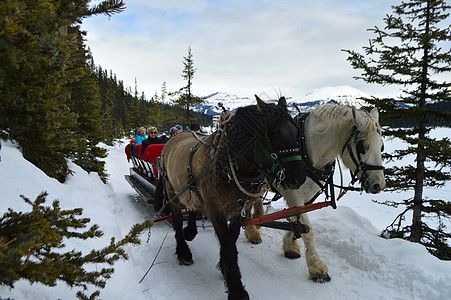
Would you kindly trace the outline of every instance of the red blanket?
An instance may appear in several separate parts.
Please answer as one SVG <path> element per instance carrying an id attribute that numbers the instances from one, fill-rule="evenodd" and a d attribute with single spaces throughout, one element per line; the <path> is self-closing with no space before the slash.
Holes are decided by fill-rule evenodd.
<path id="1" fill-rule="evenodd" d="M 154 165 L 154 170 L 155 178 L 158 178 L 158 175 L 156 165 L 156 158 L 161 156 L 161 152 L 165 145 L 166 144 L 154 144 L 147 146 L 147 148 L 146 148 L 143 156 L 142 159 L 151 163 Z"/>

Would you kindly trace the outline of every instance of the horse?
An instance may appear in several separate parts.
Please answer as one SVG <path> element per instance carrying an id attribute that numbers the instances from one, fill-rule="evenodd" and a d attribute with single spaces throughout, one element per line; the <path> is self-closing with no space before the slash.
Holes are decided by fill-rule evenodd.
<path id="1" fill-rule="evenodd" d="M 385 187 L 385 181 L 381 155 L 383 148 L 383 142 L 381 136 L 381 129 L 378 122 L 379 114 L 376 108 L 372 109 L 370 113 L 343 105 L 330 103 L 315 108 L 309 113 L 296 116 L 295 119 L 299 121 L 301 129 L 301 148 L 303 163 L 307 176 L 306 180 L 299 189 L 288 190 L 283 187 L 275 187 L 278 193 L 283 196 L 289 208 L 307 205 L 325 186 L 326 178 L 332 178 L 336 158 L 340 157 L 344 165 L 351 171 L 352 183 L 359 179 L 362 188 L 366 193 L 377 194 Z M 299 217 L 292 217 L 290 221 L 299 221 L 310 229 L 308 233 L 302 234 L 305 250 L 305 258 L 308 269 L 309 279 L 315 282 L 323 283 L 331 280 L 326 263 L 320 257 L 314 245 L 314 232 L 307 215 L 303 213 Z M 286 258 L 295 259 L 301 257 L 301 250 L 297 240 L 298 236 L 291 232 L 287 231 L 283 239 L 283 250 Z M 255 226 L 250 226 L 245 229 L 246 238 L 252 243 L 261 243 L 260 235 L 255 235 L 256 230 Z M 260 201 L 255 203 L 254 212 L 257 216 L 264 214 L 263 206 Z"/>
<path id="2" fill-rule="evenodd" d="M 218 266 L 223 275 L 229 299 L 250 299 L 243 285 L 237 260 L 238 256 L 236 242 L 240 233 L 241 222 L 251 208 L 253 202 L 264 193 L 265 182 L 270 181 L 285 190 L 298 189 L 305 179 L 305 174 L 302 169 L 298 143 L 299 128 L 287 110 L 285 97 L 278 100 L 278 104 L 266 103 L 257 97 L 257 104 L 239 108 L 233 116 L 225 124 L 223 130 L 219 130 L 203 139 L 197 139 L 194 133 L 184 132 L 172 137 L 163 149 L 160 160 L 161 175 L 156 194 L 158 198 L 165 197 L 172 210 L 172 221 L 175 232 L 176 246 L 176 255 L 181 265 L 193 265 L 192 254 L 186 241 L 192 241 L 197 234 L 196 223 L 196 215 L 201 211 L 211 222 L 220 244 L 220 258 Z M 188 225 L 184 229 L 181 210 L 182 206 L 189 210 Z"/>

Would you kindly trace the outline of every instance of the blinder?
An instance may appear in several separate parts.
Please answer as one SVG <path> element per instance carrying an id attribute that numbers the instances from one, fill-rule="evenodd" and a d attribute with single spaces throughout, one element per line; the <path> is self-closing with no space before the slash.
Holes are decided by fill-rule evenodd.
<path id="1" fill-rule="evenodd" d="M 367 181 L 368 177 L 368 171 L 378 170 L 382 170 L 386 169 L 382 166 L 373 165 L 366 163 L 362 161 L 362 155 L 366 155 L 366 150 L 362 139 L 357 139 L 360 133 L 360 131 L 354 126 L 351 132 L 351 134 L 344 146 L 342 150 L 342 155 L 346 149 L 347 149 L 352 161 L 356 167 L 356 169 L 353 173 L 351 170 L 351 175 L 352 179 L 351 183 L 355 183 L 358 179 L 357 174 L 362 171 L 362 176 L 360 180 L 362 185 Z M 352 147 L 352 143 L 355 143 L 356 154 L 355 156 Z M 383 144 L 381 150 L 383 152 Z"/>

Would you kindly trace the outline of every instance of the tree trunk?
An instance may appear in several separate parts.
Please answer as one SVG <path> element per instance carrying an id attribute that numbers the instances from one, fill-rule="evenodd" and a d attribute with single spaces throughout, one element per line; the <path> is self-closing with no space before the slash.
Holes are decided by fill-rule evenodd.
<path id="1" fill-rule="evenodd" d="M 415 189 L 413 203 L 413 214 L 411 232 L 409 239 L 410 241 L 419 243 L 421 239 L 422 235 L 421 214 L 422 216 L 424 178 L 425 170 L 425 165 L 424 144 L 421 142 L 425 140 L 427 118 L 424 110 L 418 120 L 419 131 L 418 138 L 417 162 L 415 184 Z M 430 2 L 427 1 L 426 15 L 425 32 L 426 40 L 423 47 L 424 51 L 423 55 L 422 78 L 419 103 L 419 108 L 425 109 L 426 105 L 426 86 L 428 73 L 429 53 L 429 44 L 430 38 L 429 34 L 430 16 Z"/>

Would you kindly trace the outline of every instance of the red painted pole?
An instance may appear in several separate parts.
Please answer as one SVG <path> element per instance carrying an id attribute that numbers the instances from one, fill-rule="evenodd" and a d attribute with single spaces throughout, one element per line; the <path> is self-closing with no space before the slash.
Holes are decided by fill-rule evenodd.
<path id="1" fill-rule="evenodd" d="M 170 215 L 159 218 L 154 220 L 153 222 L 156 223 L 163 221 L 168 220 L 172 218 L 172 214 L 170 214 Z M 182 211 L 182 216 L 189 214 L 189 211 L 184 211 L 183 213 Z"/>
<path id="2" fill-rule="evenodd" d="M 246 226 L 250 226 L 268 222 L 280 219 L 289 218 L 287 217 L 295 216 L 299 214 L 308 212 L 325 207 L 330 206 L 330 202 L 325 201 L 304 206 L 296 207 L 291 208 L 265 215 L 251 219 L 246 221 Z"/>

